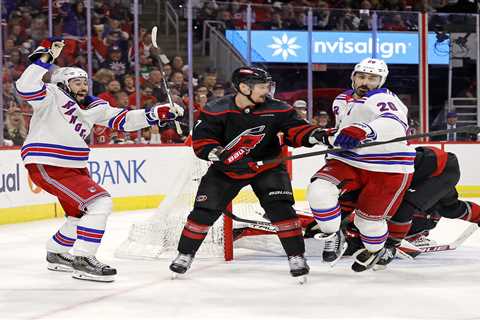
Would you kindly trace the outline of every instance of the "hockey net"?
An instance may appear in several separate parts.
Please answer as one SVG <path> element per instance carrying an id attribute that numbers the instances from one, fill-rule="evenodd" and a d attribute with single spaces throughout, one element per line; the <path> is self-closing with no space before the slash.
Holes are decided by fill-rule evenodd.
<path id="1" fill-rule="evenodd" d="M 194 156 L 193 152 L 189 152 L 185 162 L 184 169 L 179 174 L 172 186 L 169 193 L 152 216 L 145 221 L 133 224 L 131 228 L 127 239 L 117 248 L 115 255 L 120 258 L 143 259 L 152 259 L 171 258 L 176 252 L 179 239 L 188 215 L 193 207 L 194 200 L 201 178 L 206 172 L 209 166 L 208 162 L 199 159 Z M 196 257 L 223 257 L 227 260 L 233 259 L 233 228 L 241 228 L 243 224 L 233 223 L 227 216 L 217 220 L 209 232 L 198 252 Z M 249 219 L 262 220 L 263 211 L 250 187 L 245 187 L 234 200 L 232 205 L 229 209 L 236 215 Z M 277 252 L 280 247 L 273 249 L 272 244 L 264 246 L 262 242 L 266 238 L 253 240 L 249 237 L 240 239 L 234 244 L 243 248 L 264 248 L 264 250 Z"/>

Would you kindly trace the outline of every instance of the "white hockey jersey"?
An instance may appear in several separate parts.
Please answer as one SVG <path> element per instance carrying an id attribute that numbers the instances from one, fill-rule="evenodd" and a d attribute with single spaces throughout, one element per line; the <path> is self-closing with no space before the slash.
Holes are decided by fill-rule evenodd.
<path id="1" fill-rule="evenodd" d="M 336 119 L 337 134 L 344 128 L 353 125 L 359 126 L 367 132 L 367 140 L 362 142 L 385 141 L 406 135 L 408 127 L 407 113 L 408 109 L 395 94 L 385 88 L 369 91 L 363 98 L 357 99 L 352 98 L 353 90 L 349 90 L 337 96 L 333 103 L 333 109 Z M 415 150 L 404 141 L 370 147 L 353 149 L 346 152 L 327 155 L 327 159 L 335 159 L 356 167 L 370 171 L 398 173 L 412 173 L 414 169 Z"/>
<path id="2" fill-rule="evenodd" d="M 90 149 L 85 141 L 89 134 L 94 124 L 98 124 L 122 131 L 134 131 L 157 123 L 152 114 L 149 110 L 130 110 L 111 107 L 108 102 L 98 98 L 90 96 L 86 98 L 86 105 L 81 107 L 77 104 L 75 100 L 57 86 L 52 84 L 45 84 L 41 79 L 52 65 L 37 61 L 29 66 L 15 83 L 18 96 L 28 102 L 34 108 L 27 137 L 21 149 L 21 155 L 25 164 L 36 163 L 62 167 L 81 168 L 86 167 Z"/>

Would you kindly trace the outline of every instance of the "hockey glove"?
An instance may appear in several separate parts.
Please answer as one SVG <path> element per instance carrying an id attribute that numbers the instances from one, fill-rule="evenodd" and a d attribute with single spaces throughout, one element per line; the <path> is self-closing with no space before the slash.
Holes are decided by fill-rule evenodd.
<path id="1" fill-rule="evenodd" d="M 337 136 L 334 142 L 334 146 L 339 146 L 345 149 L 352 149 L 357 147 L 360 143 L 362 141 L 366 139 L 367 133 L 362 129 L 356 126 L 349 126 L 344 128 L 343 128 Z"/>
<path id="2" fill-rule="evenodd" d="M 178 105 L 179 104 L 174 103 L 171 105 L 167 103 L 165 104 L 160 104 L 153 107 L 154 118 L 160 121 L 164 121 L 173 120 L 179 117 L 183 116 L 184 112 L 183 108 Z"/>
<path id="3" fill-rule="evenodd" d="M 43 54 L 47 54 L 49 56 L 46 62 L 49 63 L 53 63 L 55 59 L 59 56 L 62 50 L 65 45 L 64 41 L 59 37 L 53 37 L 46 39 L 41 42 L 39 47 L 36 48 L 28 57 L 31 62 L 37 61 Z"/>
<path id="4" fill-rule="evenodd" d="M 329 141 L 329 137 L 334 135 L 337 131 L 338 130 L 334 128 L 326 129 L 323 129 L 319 128 L 314 130 L 310 133 L 309 139 L 308 137 L 308 142 L 313 145 L 322 143 L 323 144 L 329 147 L 333 147 Z"/>
<path id="5" fill-rule="evenodd" d="M 222 171 L 229 172 L 233 172 L 239 174 L 249 174 L 257 172 L 259 168 L 255 161 L 250 157 L 245 155 L 242 149 L 236 151 L 232 153 L 222 147 L 216 147 L 209 152 L 208 159 L 211 161 L 213 161 L 215 166 Z"/>

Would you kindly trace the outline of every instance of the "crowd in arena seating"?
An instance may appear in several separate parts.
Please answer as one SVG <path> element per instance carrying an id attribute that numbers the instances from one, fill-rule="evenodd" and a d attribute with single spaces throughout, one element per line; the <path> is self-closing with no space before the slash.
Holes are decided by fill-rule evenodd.
<path id="1" fill-rule="evenodd" d="M 405 0 L 365 0 L 361 1 L 343 0 L 297 0 L 289 1 L 253 0 L 254 29 L 306 29 L 306 7 L 314 7 L 314 30 L 370 30 L 371 20 L 368 10 L 390 10 L 380 15 L 379 26 L 380 30 L 417 30 L 416 16 L 396 11 L 463 12 L 477 12 L 471 0 L 460 0 L 456 3 L 442 0 L 421 1 Z M 130 1 L 124 0 L 106 1 L 93 1 L 92 20 L 93 71 L 91 75 L 93 94 L 107 101 L 113 106 L 136 109 L 137 104 L 134 69 L 133 20 Z M 21 145 L 26 135 L 32 111 L 30 106 L 16 96 L 13 84 L 28 65 L 27 55 L 48 35 L 48 1 L 36 0 L 3 0 L 2 16 L 4 23 L 3 54 L 4 64 L 3 75 L 3 89 L 4 135 L 6 143 L 12 145 Z M 150 33 L 145 27 L 140 27 L 139 57 L 141 69 L 140 78 L 139 107 L 144 108 L 159 102 L 167 102 L 167 96 L 162 80 L 165 75 L 172 92 L 174 101 L 184 107 L 188 116 L 188 94 L 187 75 L 189 66 L 185 65 L 182 56 L 171 56 L 168 63 L 162 63 L 160 58 L 161 50 L 153 47 Z M 63 35 L 67 46 L 56 62 L 57 66 L 77 66 L 87 70 L 86 13 L 83 0 L 59 0 L 53 2 L 53 35 Z M 143 130 L 137 133 L 127 134 L 100 127 L 94 127 L 91 144 L 106 143 L 182 143 L 187 137 L 189 120 L 187 116 L 180 120 L 182 133 L 178 133 L 173 125 Z M 198 0 L 194 2 L 197 31 L 205 20 L 223 21 L 226 28 L 245 28 L 245 11 L 247 0 L 223 2 L 211 0 Z M 194 117 L 198 117 L 198 112 L 207 102 L 227 94 L 231 89 L 224 79 L 218 79 L 216 69 L 194 70 Z M 172 0 L 172 4 L 184 4 L 184 1 Z M 159 69 L 163 64 L 164 76 Z"/>
<path id="2" fill-rule="evenodd" d="M 93 73 L 91 77 L 93 94 L 107 101 L 114 107 L 133 108 L 137 106 L 134 68 L 133 21 L 129 1 L 95 1 L 92 16 Z M 3 96 L 4 104 L 4 137 L 7 145 L 21 145 L 25 139 L 32 110 L 29 104 L 21 100 L 15 95 L 14 84 L 28 64 L 27 56 L 42 40 L 48 37 L 48 6 L 46 1 L 6 1 L 3 18 L 6 22 L 4 45 Z M 55 63 L 59 66 L 77 66 L 87 70 L 86 12 L 83 1 L 67 1 L 54 1 L 53 14 L 53 36 L 61 36 L 65 39 L 66 47 Z M 160 67 L 161 62 L 159 58 L 160 50 L 153 47 L 150 32 L 141 26 L 139 39 L 140 80 L 139 107 L 143 108 L 167 101 L 167 96 Z M 95 126 L 90 144 L 112 143 L 183 143 L 188 134 L 188 117 L 180 119 L 182 131 L 179 135 L 173 125 L 157 128 L 148 128 L 136 133 L 115 132 L 108 128 Z M 181 56 L 172 56 L 169 63 L 163 64 L 163 70 L 175 102 L 188 109 L 188 88 L 186 80 L 188 69 Z M 225 95 L 227 88 L 217 78 L 216 70 L 209 69 L 196 78 L 194 108 L 202 107 L 208 100 Z"/>

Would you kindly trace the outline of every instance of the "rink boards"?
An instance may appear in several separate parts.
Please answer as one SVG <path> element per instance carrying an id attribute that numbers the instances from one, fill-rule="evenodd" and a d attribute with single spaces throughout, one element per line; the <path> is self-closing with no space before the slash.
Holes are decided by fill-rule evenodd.
<path id="1" fill-rule="evenodd" d="M 193 154 L 190 147 L 184 146 L 140 146 L 117 145 L 93 148 L 90 154 L 89 169 L 94 180 L 106 188 L 111 194 L 114 200 L 114 211 L 155 208 L 170 191 L 172 184 L 182 171 L 192 165 Z M 53 197 L 33 184 L 29 179 L 20 157 L 19 149 L 0 149 L 0 213 L 0 224 L 28 221 L 63 216 L 63 211 Z M 480 158 L 480 144 L 472 143 L 467 144 L 453 143 L 437 143 L 436 146 L 455 153 L 459 159 L 462 173 L 458 189 L 462 197 L 480 197 L 480 171 L 477 164 Z M 305 199 L 305 190 L 311 177 L 324 163 L 324 156 L 318 156 L 294 160 L 292 166 L 292 181 L 296 200 L 301 201 Z M 293 154 L 322 150 L 320 146 L 312 149 L 305 148 L 293 149 Z"/>

